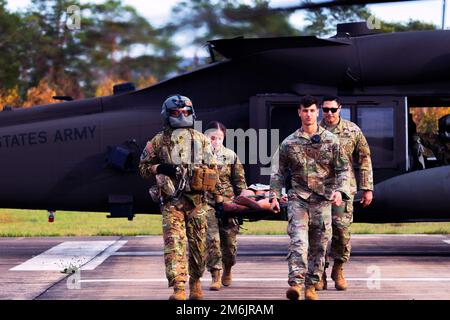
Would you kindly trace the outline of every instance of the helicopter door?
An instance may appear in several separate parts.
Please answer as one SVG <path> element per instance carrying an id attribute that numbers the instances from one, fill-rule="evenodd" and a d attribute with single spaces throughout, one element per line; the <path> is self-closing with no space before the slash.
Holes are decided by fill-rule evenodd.
<path id="1" fill-rule="evenodd" d="M 246 168 L 249 183 L 253 183 L 257 182 L 265 184 L 270 184 L 271 163 L 271 159 L 281 143 L 286 137 L 299 128 L 299 119 L 297 113 L 297 108 L 300 101 L 300 96 L 287 94 L 283 95 L 276 94 L 264 95 L 258 96 L 250 97 L 249 114 L 249 127 L 256 130 L 258 134 L 257 152 L 258 158 L 258 164 L 248 164 Z"/>
<path id="2" fill-rule="evenodd" d="M 340 96 L 342 107 L 341 116 L 345 119 L 355 122 L 362 130 L 369 144 L 371 151 L 373 168 L 377 173 L 374 177 L 376 183 L 397 174 L 405 172 L 408 168 L 407 105 L 407 97 L 360 97 Z M 287 94 L 283 95 L 272 94 L 250 97 L 250 128 L 258 130 L 268 130 L 267 137 L 259 135 L 259 139 L 266 139 L 268 147 L 263 150 L 259 148 L 258 153 L 261 160 L 265 155 L 275 154 L 271 148 L 276 147 L 290 134 L 299 128 L 300 122 L 297 113 L 297 108 L 301 97 Z M 270 183 L 270 164 L 260 161 L 255 165 L 250 165 L 246 168 L 249 172 L 249 181 L 253 182 Z M 320 102 L 323 96 L 316 96 Z M 262 146 L 260 141 L 257 146 Z M 262 150 L 265 154 L 260 154 Z"/>
<path id="3" fill-rule="evenodd" d="M 408 153 L 407 106 L 407 97 L 343 97 L 342 101 L 343 105 L 349 106 L 352 111 L 352 121 L 356 123 L 362 130 L 368 142 L 371 149 L 372 161 L 373 169 L 377 171 L 376 177 L 374 177 L 377 182 L 396 174 L 406 172 L 409 166 Z"/>

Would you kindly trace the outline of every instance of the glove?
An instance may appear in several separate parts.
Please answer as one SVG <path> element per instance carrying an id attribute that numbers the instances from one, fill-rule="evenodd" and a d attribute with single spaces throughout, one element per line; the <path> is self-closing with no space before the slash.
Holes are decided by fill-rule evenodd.
<path id="1" fill-rule="evenodd" d="M 224 207 L 223 202 L 216 202 L 215 207 L 215 213 L 216 217 L 220 220 L 223 218 L 224 214 Z"/>
<path id="2" fill-rule="evenodd" d="M 176 178 L 177 174 L 179 171 L 179 169 L 177 165 L 163 163 L 158 165 L 156 171 L 158 174 L 162 174 L 167 176 L 171 178 Z"/>

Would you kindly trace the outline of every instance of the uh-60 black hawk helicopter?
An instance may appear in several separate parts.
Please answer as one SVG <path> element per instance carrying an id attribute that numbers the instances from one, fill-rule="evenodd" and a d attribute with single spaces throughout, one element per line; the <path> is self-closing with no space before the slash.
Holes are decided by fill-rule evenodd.
<path id="1" fill-rule="evenodd" d="M 256 137 L 270 143 L 271 131 L 279 129 L 279 142 L 300 126 L 296 111 L 301 95 L 311 94 L 319 98 L 331 94 L 338 95 L 343 103 L 342 116 L 355 122 L 362 128 L 371 148 L 375 185 L 374 202 L 369 208 L 355 207 L 355 221 L 382 222 L 416 220 L 448 220 L 450 216 L 450 166 L 436 162 L 432 168 L 412 172 L 410 152 L 411 145 L 409 109 L 415 107 L 450 106 L 450 31 L 430 31 L 391 33 L 377 33 L 367 28 L 365 23 L 338 24 L 336 36 L 324 39 L 312 36 L 300 37 L 214 40 L 209 42 L 212 61 L 209 65 L 137 91 L 130 85 L 116 86 L 114 95 L 14 110 L 4 109 L 0 114 L 0 207 L 57 210 L 70 210 L 110 212 L 110 216 L 132 218 L 135 213 L 159 213 L 158 204 L 152 202 L 148 190 L 152 182 L 144 181 L 138 174 L 139 157 L 147 141 L 162 129 L 161 104 L 172 93 L 181 93 L 192 99 L 198 119 L 204 121 L 221 120 L 229 129 L 268 129 L 268 135 Z M 242 160 L 246 163 L 247 180 L 251 183 L 268 183 L 269 175 L 263 173 L 271 165 L 267 162 Z M 450 137 L 450 115 L 440 120 L 440 140 L 448 144 Z M 217 52 L 226 58 L 222 61 L 214 62 Z M 247 143 L 263 146 L 260 141 Z"/>

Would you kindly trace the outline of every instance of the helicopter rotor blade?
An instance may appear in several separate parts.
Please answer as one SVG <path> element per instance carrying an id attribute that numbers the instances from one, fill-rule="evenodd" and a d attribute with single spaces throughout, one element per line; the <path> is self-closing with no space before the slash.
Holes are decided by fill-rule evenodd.
<path id="1" fill-rule="evenodd" d="M 386 3 L 399 2 L 414 1 L 418 0 L 326 0 L 328 1 L 316 2 L 308 2 L 295 6 L 284 7 L 274 8 L 271 9 L 272 11 L 287 12 L 295 11 L 305 9 L 310 9 L 327 8 L 337 6 L 365 5 L 370 4 Z"/>

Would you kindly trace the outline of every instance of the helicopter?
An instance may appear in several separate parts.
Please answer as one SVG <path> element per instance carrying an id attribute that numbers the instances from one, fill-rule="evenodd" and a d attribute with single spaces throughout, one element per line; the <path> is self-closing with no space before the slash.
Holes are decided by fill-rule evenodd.
<path id="1" fill-rule="evenodd" d="M 138 174 L 139 157 L 147 142 L 162 129 L 161 104 L 171 94 L 180 93 L 191 98 L 200 124 L 218 119 L 230 128 L 246 131 L 250 129 L 266 134 L 240 141 L 246 149 L 244 160 L 247 182 L 269 183 L 270 151 L 263 148 L 264 144 L 275 146 L 301 125 L 295 112 L 302 95 L 311 94 L 319 99 L 328 95 L 339 96 L 343 107 L 341 115 L 360 126 L 371 148 L 375 187 L 373 204 L 365 209 L 355 203 L 355 221 L 366 222 L 439 221 L 450 220 L 450 166 L 438 162 L 422 170 L 412 171 L 410 154 L 411 142 L 408 127 L 411 123 L 408 114 L 411 107 L 450 106 L 450 30 L 391 33 L 378 33 L 361 22 L 338 24 L 336 35 L 329 38 L 311 36 L 268 38 L 242 38 L 211 40 L 208 44 L 211 60 L 210 64 L 139 90 L 129 83 L 114 86 L 114 95 L 73 101 L 68 97 L 54 97 L 66 101 L 24 109 L 3 108 L 0 114 L 0 177 L 0 207 L 8 208 L 110 212 L 108 217 L 133 219 L 136 213 L 159 214 L 159 206 L 151 200 L 147 190 L 155 181 L 144 181 Z M 446 141 L 450 140 L 450 115 L 441 119 L 439 137 Z M 253 161 L 249 145 L 255 146 L 260 157 Z M 224 59 L 217 62 L 216 55 L 221 55 Z M 267 219 L 280 219 L 273 215 Z"/>

